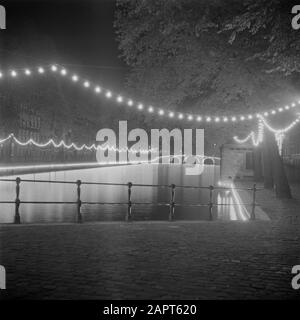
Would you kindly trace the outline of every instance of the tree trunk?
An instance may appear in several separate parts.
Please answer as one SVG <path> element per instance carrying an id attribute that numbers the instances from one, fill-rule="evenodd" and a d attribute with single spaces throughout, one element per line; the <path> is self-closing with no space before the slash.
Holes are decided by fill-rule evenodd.
<path id="1" fill-rule="evenodd" d="M 263 181 L 262 166 L 262 154 L 261 147 L 256 147 L 258 148 L 254 148 L 253 152 L 254 170 L 254 180 L 255 182 L 259 182 Z"/>
<path id="2" fill-rule="evenodd" d="M 271 161 L 272 173 L 274 184 L 275 189 L 276 197 L 280 198 L 284 198 L 291 199 L 292 197 L 290 187 L 286 175 L 282 159 L 279 153 L 278 147 L 275 139 L 274 134 L 266 130 L 265 133 L 265 138 L 267 146 L 269 152 L 269 156 Z"/>
<path id="3" fill-rule="evenodd" d="M 274 184 L 272 171 L 271 160 L 266 140 L 263 142 L 262 149 L 262 154 L 263 170 L 264 184 L 264 188 L 268 189 L 272 189 L 274 188 Z"/>

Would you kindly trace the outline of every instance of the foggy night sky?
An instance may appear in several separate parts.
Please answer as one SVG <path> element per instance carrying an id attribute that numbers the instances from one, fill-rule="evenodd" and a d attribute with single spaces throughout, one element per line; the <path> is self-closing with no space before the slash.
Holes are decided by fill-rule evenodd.
<path id="1" fill-rule="evenodd" d="M 8 1 L 1 1 L 1 5 L 4 5 L 6 9 L 7 29 L 0 32 L 0 41 L 4 31 L 6 36 L 12 34 L 19 36 L 22 32 L 23 26 L 28 21 L 35 26 L 40 34 L 46 36 L 52 40 L 55 45 L 58 61 L 54 61 L 51 55 L 47 56 L 43 55 L 39 57 L 38 45 L 32 61 L 32 66 L 36 66 L 35 58 L 46 63 L 52 63 L 54 62 L 64 64 L 72 70 L 83 72 L 94 80 L 100 80 L 107 85 L 117 89 L 123 87 L 123 82 L 126 71 L 126 66 L 119 57 L 118 46 L 113 26 L 114 19 L 115 1 L 110 0 L 10 0 Z M 7 50 L 2 46 L 1 50 Z"/>

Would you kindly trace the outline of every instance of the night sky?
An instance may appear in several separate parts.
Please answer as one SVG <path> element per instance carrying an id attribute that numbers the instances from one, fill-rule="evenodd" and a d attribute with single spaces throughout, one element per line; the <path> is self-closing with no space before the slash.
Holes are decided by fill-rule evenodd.
<path id="1" fill-rule="evenodd" d="M 114 20 L 115 0 L 86 0 L 82 1 L 76 0 L 8 0 L 0 3 L 6 7 L 7 23 L 7 30 L 1 30 L 0 39 L 4 32 L 6 37 L 11 36 L 22 38 L 23 31 L 30 25 L 41 36 L 45 36 L 54 44 L 56 51 L 54 58 L 51 53 L 39 52 L 39 46 L 34 46 L 34 54 L 31 53 L 33 66 L 38 62 L 52 63 L 53 62 L 64 64 L 71 69 L 85 74 L 95 80 L 99 80 L 106 86 L 110 86 L 114 89 L 122 89 L 127 67 L 119 56 L 120 54 L 113 25 Z M 0 50 L 4 51 L 8 49 L 3 44 Z M 20 55 L 25 53 L 21 49 Z M 12 52 L 7 52 L 8 56 Z"/>

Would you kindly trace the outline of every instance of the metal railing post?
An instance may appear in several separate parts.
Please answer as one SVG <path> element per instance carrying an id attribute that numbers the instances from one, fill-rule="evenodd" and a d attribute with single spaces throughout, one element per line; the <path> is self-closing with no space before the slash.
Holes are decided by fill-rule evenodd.
<path id="1" fill-rule="evenodd" d="M 250 219 L 253 220 L 255 220 L 255 215 L 256 199 L 256 190 L 257 192 L 256 184 L 254 184 L 253 187 L 253 198 L 252 207 Z"/>
<path id="2" fill-rule="evenodd" d="M 169 208 L 169 221 L 172 221 L 174 219 L 175 211 L 175 188 L 176 188 L 175 184 L 173 184 L 169 187 L 171 187 L 171 196 Z"/>
<path id="3" fill-rule="evenodd" d="M 16 224 L 20 224 L 21 222 L 19 210 L 20 204 L 20 197 L 19 199 L 20 193 L 20 184 L 21 180 L 18 176 L 16 179 L 16 191 L 15 208 L 15 212 L 14 223 Z"/>
<path id="4" fill-rule="evenodd" d="M 81 180 L 77 180 L 76 182 L 77 186 L 77 221 L 78 223 L 82 223 L 81 204 L 82 206 L 81 197 Z"/>
<path id="5" fill-rule="evenodd" d="M 209 198 L 209 220 L 213 220 L 213 196 L 214 186 L 211 185 L 209 188 L 210 193 Z"/>
<path id="6" fill-rule="evenodd" d="M 21 180 L 19 176 L 15 179 L 0 179 L 2 181 L 16 182 L 16 196 L 15 201 L 8 201 L 7 203 L 15 204 L 14 224 L 21 224 L 20 211 L 20 205 L 22 202 L 20 199 L 20 186 L 21 182 L 39 182 L 43 183 L 47 182 L 52 183 L 61 183 L 74 185 L 74 182 L 77 186 L 77 201 L 67 202 L 59 201 L 61 202 L 33 201 L 26 201 L 26 203 L 45 204 L 49 204 L 53 203 L 58 204 L 68 203 L 67 204 L 77 205 L 77 222 L 82 223 L 84 219 L 81 209 L 83 203 L 107 205 L 112 205 L 116 204 L 121 205 L 127 205 L 127 212 L 125 218 L 126 222 L 132 220 L 132 208 L 133 204 L 140 205 L 152 205 L 158 202 L 142 203 L 132 203 L 132 188 L 134 184 L 130 182 L 126 183 L 111 183 L 83 182 L 80 180 L 74 181 L 67 181 L 35 180 L 25 179 Z M 126 187 L 127 185 L 128 195 L 128 201 L 119 203 L 109 202 L 81 202 L 81 184 L 106 185 L 112 185 Z M 193 188 L 209 190 L 209 203 L 192 204 L 189 206 L 203 206 L 208 207 L 209 213 L 208 220 L 214 220 L 213 210 L 214 206 L 224 205 L 229 209 L 229 198 L 225 199 L 226 203 L 215 201 L 214 196 L 214 191 L 220 189 L 211 185 L 208 187 L 200 186 L 202 187 L 175 185 L 176 184 L 166 185 L 137 184 L 134 186 L 157 187 L 163 187 L 170 191 L 170 200 L 163 203 L 158 203 L 158 205 L 169 206 L 169 221 L 174 220 L 175 214 L 175 207 L 186 204 L 175 203 L 176 188 Z M 256 220 L 256 207 L 258 204 L 256 203 L 257 191 L 261 190 L 255 183 L 252 188 L 234 188 L 234 189 L 252 191 L 252 202 L 235 204 L 238 205 L 251 206 L 251 210 L 249 220 Z M 221 189 L 230 190 L 234 187 L 228 187 L 220 188 Z"/>
<path id="7" fill-rule="evenodd" d="M 130 181 L 128 184 L 128 206 L 127 210 L 126 221 L 131 221 L 132 219 L 132 201 L 131 203 L 132 187 L 133 185 Z"/>

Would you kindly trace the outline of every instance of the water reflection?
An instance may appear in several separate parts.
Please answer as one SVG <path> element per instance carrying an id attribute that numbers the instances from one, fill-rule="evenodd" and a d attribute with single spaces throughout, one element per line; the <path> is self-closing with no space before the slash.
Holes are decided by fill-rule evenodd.
<path id="1" fill-rule="evenodd" d="M 102 182 L 125 183 L 130 182 L 138 184 L 160 184 L 167 185 L 171 184 L 182 185 L 202 186 L 217 185 L 219 178 L 219 166 L 207 165 L 202 175 L 198 176 L 187 176 L 183 167 L 179 165 L 163 165 L 144 164 L 136 165 L 53 172 L 21 175 L 21 179 L 27 179 L 59 181 L 75 181 L 79 179 L 88 182 Z M 76 204 L 26 204 L 22 203 L 20 207 L 21 223 L 60 222 L 76 222 Z M 76 185 L 41 183 L 31 183 L 21 182 L 20 201 L 77 201 Z M 81 201 L 98 202 L 128 202 L 127 186 L 108 186 L 82 185 Z M 105 221 L 124 220 L 127 209 L 126 205 L 87 205 L 82 205 L 82 213 L 85 221 Z M 141 187 L 133 186 L 132 191 L 132 202 L 147 203 L 170 203 L 170 188 Z M 169 206 L 145 205 L 133 205 L 133 212 L 134 220 L 168 220 Z M 203 189 L 190 189 L 176 188 L 175 202 L 183 204 L 209 204 L 209 190 Z M 180 206 L 175 208 L 175 219 L 209 220 L 209 212 L 208 207 L 190 207 Z M 239 212 L 240 208 L 228 206 L 213 207 L 213 218 L 236 220 L 244 218 Z M 10 182 L 0 182 L 0 200 L 15 200 L 15 184 Z M 14 214 L 14 204 L 1 204 L 0 223 L 13 222 Z M 231 191 L 227 193 L 215 191 L 213 203 L 233 203 L 237 201 Z M 14 175 L 8 178 L 15 178 Z"/>

